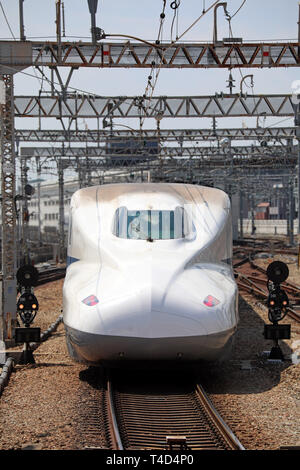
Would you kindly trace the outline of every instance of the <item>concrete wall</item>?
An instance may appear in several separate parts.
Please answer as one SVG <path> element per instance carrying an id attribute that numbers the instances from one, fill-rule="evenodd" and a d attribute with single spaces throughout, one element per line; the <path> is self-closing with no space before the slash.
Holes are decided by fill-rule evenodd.
<path id="1" fill-rule="evenodd" d="M 255 224 L 256 230 L 255 234 L 266 234 L 277 235 L 275 234 L 282 235 L 287 235 L 287 220 L 273 219 L 275 220 L 255 220 Z M 252 224 L 251 219 L 243 219 L 243 230 L 244 234 L 251 234 Z M 294 221 L 294 232 L 295 236 L 298 232 L 297 229 L 298 225 L 298 221 L 296 218 Z"/>

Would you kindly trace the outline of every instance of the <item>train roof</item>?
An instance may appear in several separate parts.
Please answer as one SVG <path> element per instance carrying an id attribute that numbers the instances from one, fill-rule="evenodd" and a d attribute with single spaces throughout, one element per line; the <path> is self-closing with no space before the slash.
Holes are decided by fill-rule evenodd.
<path id="1" fill-rule="evenodd" d="M 220 205 L 227 208 L 230 204 L 229 199 L 226 193 L 219 189 L 215 188 L 189 184 L 179 183 L 116 183 L 90 187 L 80 189 L 74 193 L 73 198 L 77 203 L 82 202 L 86 199 L 90 200 L 95 199 L 97 194 L 98 202 L 108 203 L 118 200 L 120 204 L 124 201 L 128 202 L 136 197 L 137 195 L 143 199 L 160 201 L 162 203 L 164 199 L 178 204 L 205 204 Z M 161 194 L 165 197 L 161 199 Z"/>

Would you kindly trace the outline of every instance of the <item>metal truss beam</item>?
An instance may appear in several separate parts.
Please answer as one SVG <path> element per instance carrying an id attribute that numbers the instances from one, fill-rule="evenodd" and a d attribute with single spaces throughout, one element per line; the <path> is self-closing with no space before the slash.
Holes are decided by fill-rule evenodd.
<path id="1" fill-rule="evenodd" d="M 60 96 L 17 96 L 14 101 L 16 117 L 55 118 L 67 118 L 71 119 L 84 118 L 172 118 L 221 117 L 294 116 L 294 107 L 291 94 L 275 95 L 256 95 L 226 94 L 207 96 L 189 96 L 167 97 L 163 96 L 150 98 L 144 97 L 106 97 L 86 95 L 70 94 L 64 99 Z"/>
<path id="2" fill-rule="evenodd" d="M 108 139 L 143 139 L 160 138 L 161 142 L 167 141 L 186 142 L 204 141 L 208 140 L 214 141 L 218 139 L 226 137 L 235 140 L 256 140 L 289 139 L 295 137 L 295 127 L 289 127 L 283 128 L 279 127 L 267 128 L 254 128 L 198 129 L 161 129 L 158 131 L 157 129 L 127 130 L 117 130 L 119 129 L 107 130 L 44 130 L 16 129 L 15 132 L 16 139 L 25 142 L 67 142 L 77 143 L 84 142 L 97 143 L 102 142 Z"/>
<path id="3" fill-rule="evenodd" d="M 70 158 L 63 159 L 62 164 L 64 170 L 69 169 L 73 169 L 77 172 L 108 171 L 124 168 L 131 172 L 140 171 L 158 170 L 163 169 L 163 173 L 182 171 L 188 172 L 190 169 L 203 171 L 219 169 L 230 169 L 234 168 L 238 171 L 252 171 L 257 172 L 257 168 L 270 171 L 274 170 L 281 171 L 288 169 L 295 171 L 295 167 L 297 160 L 295 156 L 289 156 L 284 159 L 276 159 L 272 156 L 266 155 L 258 155 L 254 157 L 236 156 L 232 158 L 221 158 L 215 155 L 209 155 L 205 157 L 182 158 L 170 157 L 162 159 L 157 158 L 153 159 L 141 159 L 135 158 L 129 159 L 128 157 L 120 156 L 116 159 L 112 157 L 95 158 L 93 161 Z"/>
<path id="4" fill-rule="evenodd" d="M 148 42 L 134 43 L 129 41 L 117 43 L 103 42 L 97 44 L 78 42 L 23 42 L 19 41 L 20 45 L 27 44 L 26 55 L 22 63 L 22 56 L 18 58 L 18 65 L 28 66 L 28 47 L 31 47 L 32 56 L 30 65 L 55 67 L 60 66 L 66 66 L 76 68 L 82 67 L 111 68 L 151 68 L 156 66 L 162 68 L 261 68 L 296 67 L 300 65 L 299 46 L 298 42 L 236 43 L 225 42 L 211 43 L 198 43 L 154 44 Z M 12 43 L 15 47 L 16 41 L 0 41 L 0 50 L 6 51 Z M 6 67 L 15 67 L 10 58 L 2 54 L 1 61 Z"/>
<path id="5" fill-rule="evenodd" d="M 254 153 L 250 148 L 241 150 L 238 154 L 233 146 L 231 153 L 227 153 L 221 152 L 216 149 L 191 149 L 187 148 L 185 153 L 179 150 L 168 147 L 158 155 L 128 155 L 120 154 L 116 155 L 108 154 L 103 151 L 101 156 L 97 151 L 87 153 L 85 148 L 82 152 L 75 150 L 70 152 L 66 148 L 63 153 L 59 150 L 47 149 L 40 152 L 38 148 L 31 152 L 30 149 L 22 149 L 22 155 L 29 158 L 36 157 L 48 159 L 54 161 L 60 159 L 62 165 L 64 169 L 74 169 L 79 175 L 96 171 L 108 171 L 122 168 L 126 168 L 130 171 L 145 170 L 161 170 L 162 175 L 166 172 L 172 171 L 174 172 L 183 170 L 188 172 L 192 169 L 204 171 L 219 168 L 236 168 L 244 171 L 246 168 L 279 169 L 294 168 L 297 163 L 297 153 L 287 152 L 283 150 L 264 153 L 258 148 Z"/>
<path id="6" fill-rule="evenodd" d="M 195 146 L 189 147 L 182 146 L 176 147 L 167 146 L 154 149 L 155 153 L 143 148 L 142 142 L 140 148 L 132 149 L 129 144 L 127 148 L 125 144 L 120 152 L 111 149 L 108 145 L 100 147 L 65 147 L 62 154 L 62 149 L 58 147 L 23 147 L 19 150 L 22 157 L 29 157 L 54 158 L 63 156 L 67 158 L 72 157 L 87 157 L 91 158 L 104 157 L 108 156 L 112 158 L 116 158 L 121 157 L 130 159 L 132 157 L 150 158 L 157 157 L 159 152 L 160 157 L 183 157 L 183 158 L 207 156 L 218 156 L 225 159 L 229 154 L 239 156 L 260 156 L 264 157 L 269 156 L 276 157 L 297 156 L 297 146 L 290 146 L 288 150 L 286 146 L 278 145 L 268 145 L 267 147 L 255 146 L 231 146 L 231 148 L 225 150 L 221 148 L 208 146 L 204 147 Z"/>

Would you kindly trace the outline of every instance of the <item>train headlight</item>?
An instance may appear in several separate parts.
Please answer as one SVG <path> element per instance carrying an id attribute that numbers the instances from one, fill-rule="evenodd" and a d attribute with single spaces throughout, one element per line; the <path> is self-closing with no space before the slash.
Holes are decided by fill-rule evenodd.
<path id="1" fill-rule="evenodd" d="M 204 300 L 203 302 L 206 306 L 211 307 L 213 307 L 220 303 L 220 301 L 218 299 L 211 295 L 208 295 Z"/>
<path id="2" fill-rule="evenodd" d="M 99 304 L 99 302 L 98 298 L 94 295 L 91 295 L 82 300 L 82 304 L 83 303 L 89 306 L 93 306 L 97 304 L 98 302 Z"/>

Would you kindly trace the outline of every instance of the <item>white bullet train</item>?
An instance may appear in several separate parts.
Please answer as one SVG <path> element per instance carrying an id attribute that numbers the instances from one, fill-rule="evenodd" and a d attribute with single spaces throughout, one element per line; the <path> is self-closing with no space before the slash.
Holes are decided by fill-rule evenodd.
<path id="1" fill-rule="evenodd" d="M 153 183 L 111 184 L 80 189 L 71 198 L 68 246 L 68 263 L 63 290 L 63 316 L 69 353 L 77 361 L 89 363 L 114 363 L 118 361 L 211 361 L 226 358 L 230 352 L 238 322 L 238 292 L 232 269 L 232 227 L 230 203 L 228 196 L 221 190 L 207 187 L 185 184 Z"/>

